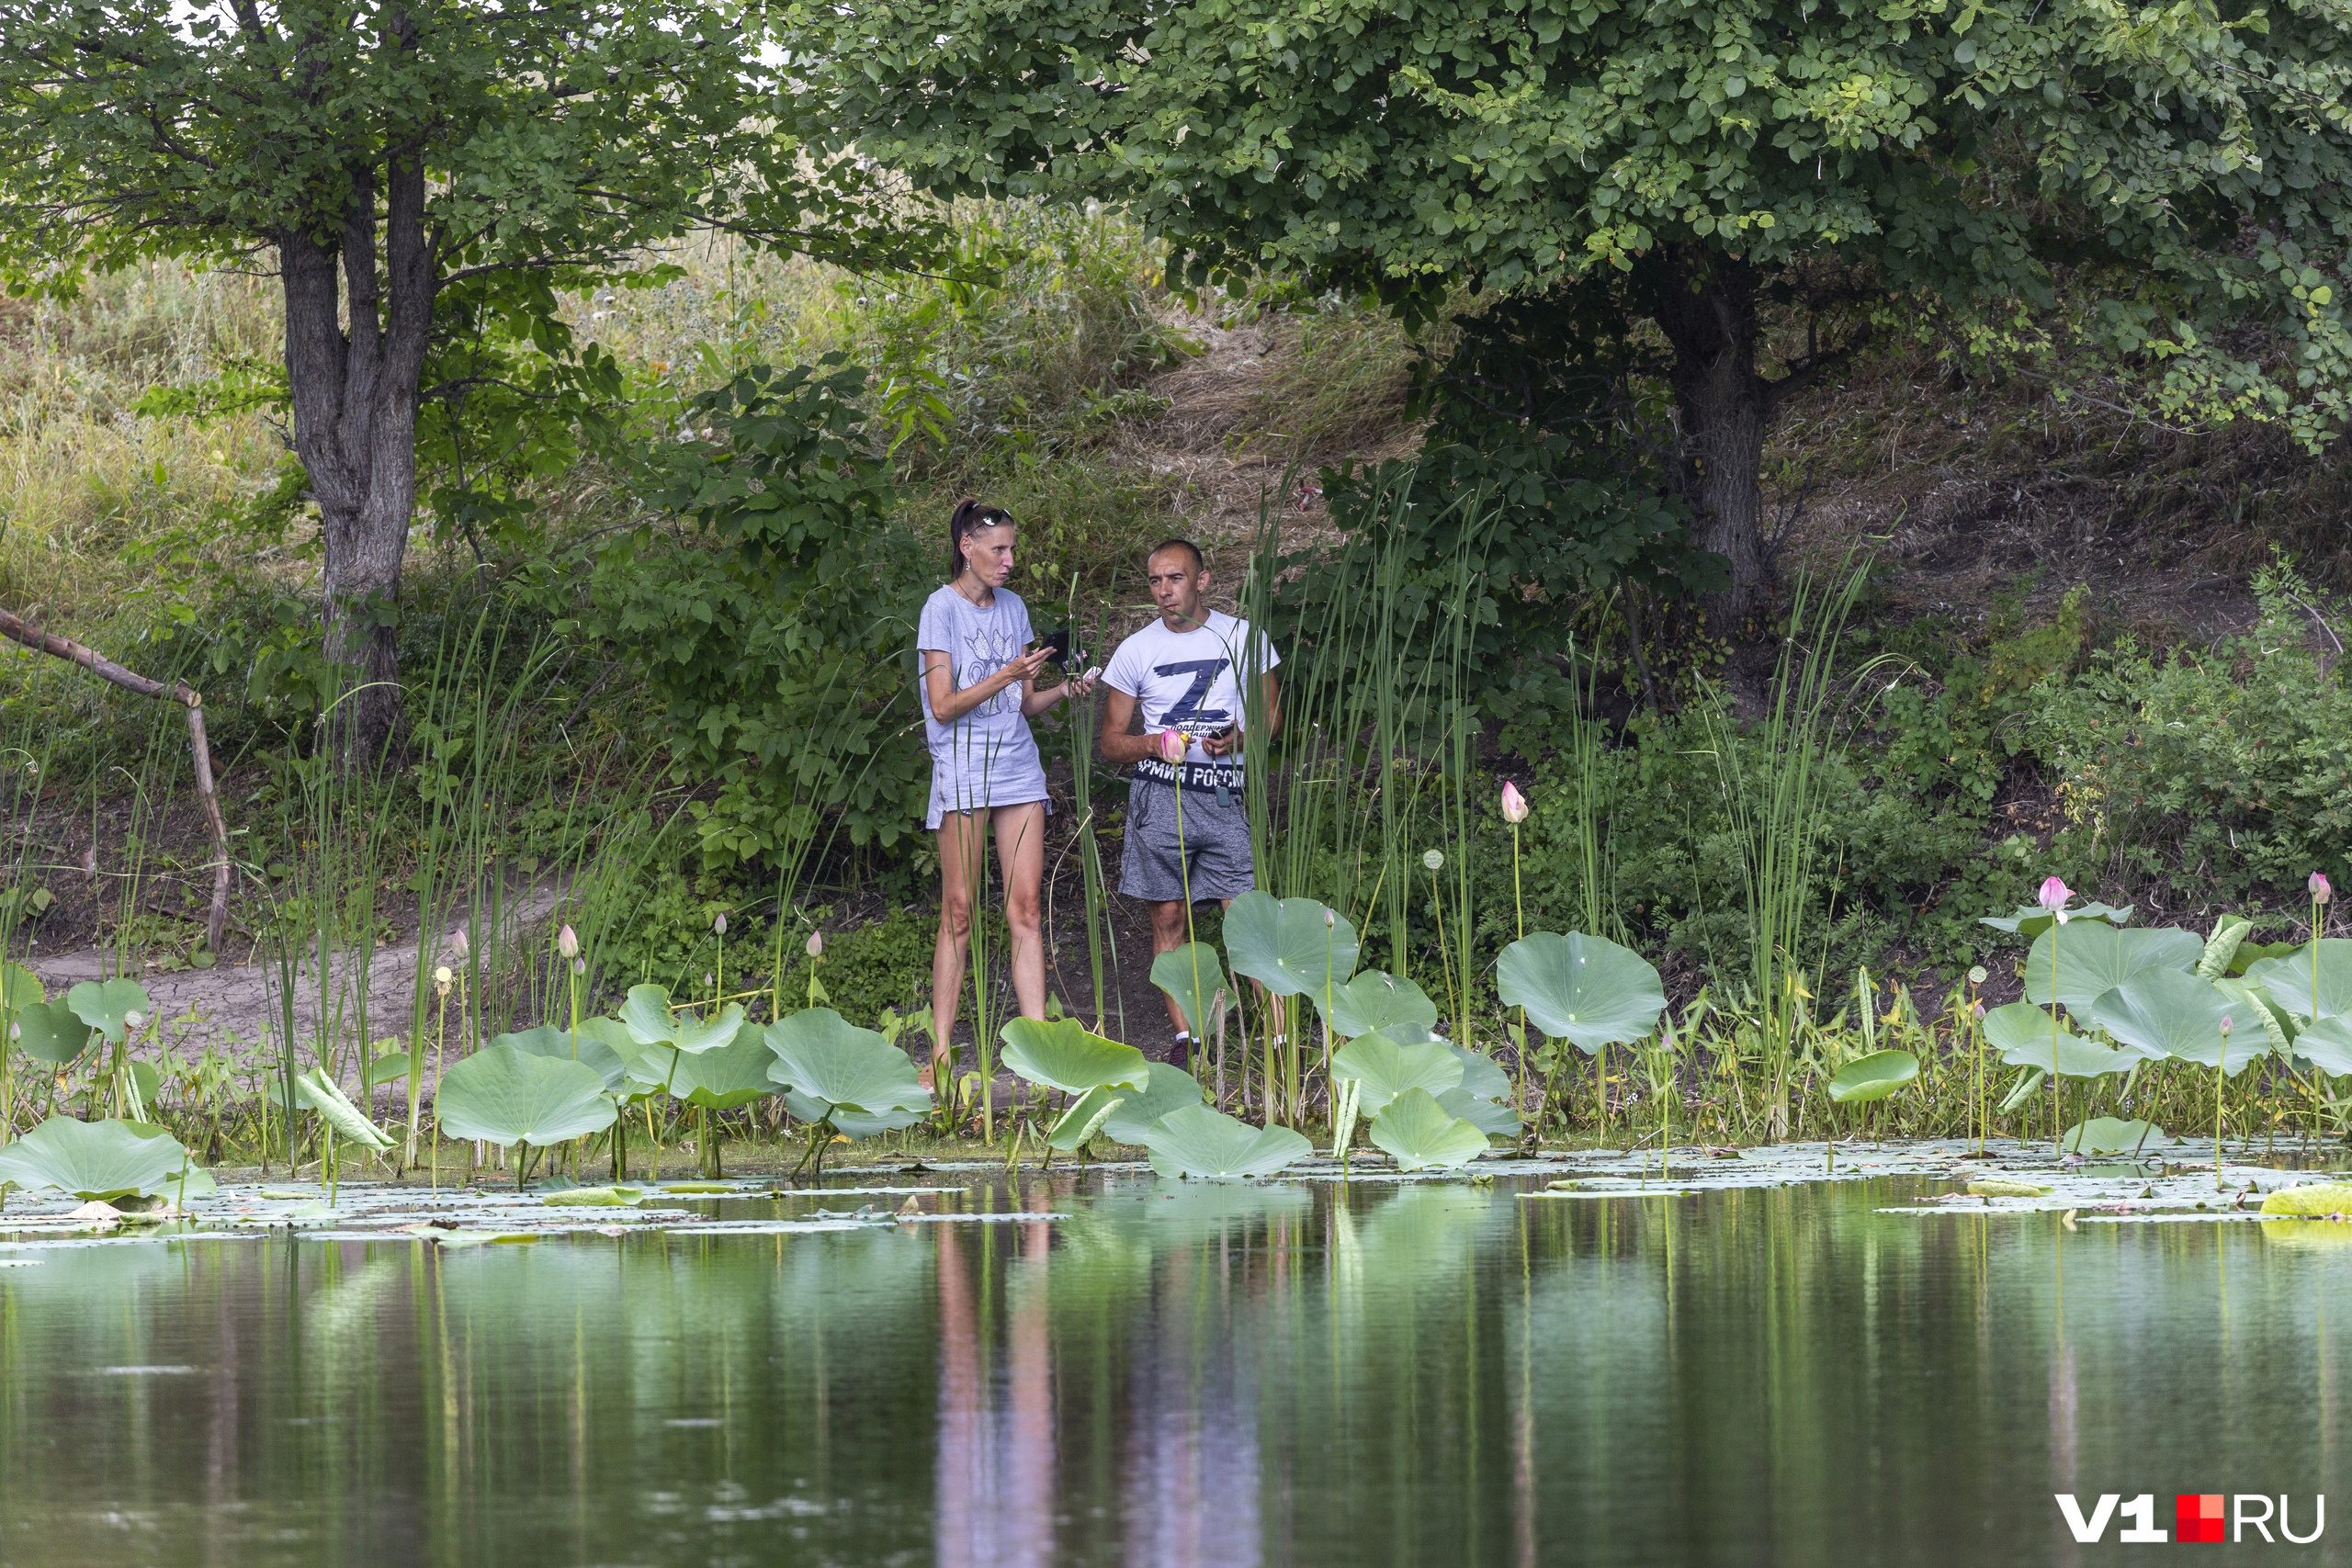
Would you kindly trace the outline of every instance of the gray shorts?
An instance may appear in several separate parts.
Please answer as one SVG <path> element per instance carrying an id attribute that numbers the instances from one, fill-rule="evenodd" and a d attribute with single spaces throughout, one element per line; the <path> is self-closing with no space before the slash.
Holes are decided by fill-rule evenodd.
<path id="1" fill-rule="evenodd" d="M 1138 777 L 1132 782 L 1125 833 L 1120 891 L 1126 896 L 1154 902 L 1182 902 L 1187 894 L 1183 860 L 1189 860 L 1189 892 L 1194 901 L 1229 899 L 1254 887 L 1252 851 L 1244 796 L 1238 789 L 1227 790 L 1222 802 L 1214 790 L 1190 789 L 1183 791 L 1182 808 L 1183 855 L 1179 856 L 1177 787 L 1170 784 Z"/>

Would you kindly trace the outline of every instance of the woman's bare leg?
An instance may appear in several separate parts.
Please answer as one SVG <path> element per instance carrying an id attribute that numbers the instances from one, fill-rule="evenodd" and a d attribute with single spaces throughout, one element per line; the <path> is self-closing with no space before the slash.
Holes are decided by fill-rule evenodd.
<path id="1" fill-rule="evenodd" d="M 999 864 L 1006 890 L 1006 915 L 1010 936 L 1012 976 L 1020 1015 L 1035 1019 L 1044 1018 L 1046 991 L 1041 921 L 1041 895 L 1045 852 L 1046 809 L 1042 801 L 996 808 L 993 814 Z"/>
<path id="2" fill-rule="evenodd" d="M 953 1052 L 953 1037 L 968 955 L 971 919 L 977 898 L 985 831 L 980 813 L 944 812 L 937 837 L 942 875 L 942 919 L 935 945 L 933 984 L 933 1078 L 934 1088 L 944 1094 L 949 1091 L 948 1066 Z"/>

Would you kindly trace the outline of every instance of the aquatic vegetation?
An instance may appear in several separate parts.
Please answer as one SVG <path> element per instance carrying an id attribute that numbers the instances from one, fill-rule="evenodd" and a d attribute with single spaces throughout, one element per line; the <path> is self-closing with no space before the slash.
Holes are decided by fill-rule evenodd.
<path id="1" fill-rule="evenodd" d="M 810 1129 L 804 1164 L 812 1162 L 820 1175 L 824 1143 L 836 1134 L 854 1140 L 912 1125 L 933 1108 L 933 1093 L 922 1086 L 907 1055 L 876 1032 L 854 1026 L 828 1007 L 801 1010 L 764 1028 L 763 1038 L 775 1059 L 768 1068 L 769 1078 L 786 1088 L 787 1107 Z"/>
<path id="2" fill-rule="evenodd" d="M 213 1190 L 212 1179 L 194 1164 L 187 1150 L 164 1130 L 111 1119 L 88 1123 L 66 1116 L 53 1116 L 0 1150 L 0 1187 L 10 1184 L 28 1190 L 55 1188 L 86 1200 L 111 1200 L 137 1196 L 201 1196 Z"/>
<path id="3" fill-rule="evenodd" d="M 1022 1018 L 1009 1021 L 1000 1032 L 1005 1046 L 1000 1060 L 1015 1074 L 1029 1082 L 1069 1095 L 1083 1095 L 1095 1089 L 1124 1089 L 1140 1093 L 1149 1086 L 1148 1064 L 1139 1050 L 1089 1032 L 1077 1020 L 1067 1018 L 1051 1021 Z"/>
<path id="4" fill-rule="evenodd" d="M 2096 1116 L 2069 1128 L 2060 1141 L 2063 1152 L 2086 1156 L 2137 1156 L 2152 1140 L 2162 1141 L 2163 1130 L 2145 1121 Z"/>
<path id="5" fill-rule="evenodd" d="M 1214 948 L 1197 942 L 1189 942 L 1183 945 L 1155 956 L 1149 974 L 1152 984 L 1175 1000 L 1195 1042 L 1202 1041 L 1213 1028 L 1212 1020 L 1217 1010 L 1220 994 L 1230 996 L 1221 960 Z"/>
<path id="6" fill-rule="evenodd" d="M 1917 1080 L 1920 1067 L 1917 1057 L 1910 1052 L 1895 1049 L 1878 1051 L 1847 1064 L 1830 1077 L 1826 1088 L 1832 1100 L 1842 1105 L 1864 1105 L 1885 1099 Z"/>
<path id="7" fill-rule="evenodd" d="M 1374 1145 L 1393 1156 L 1400 1169 L 1408 1172 L 1427 1168 L 1458 1168 L 1487 1151 L 1487 1134 L 1467 1121 L 1452 1114 L 1424 1088 L 1411 1087 L 1396 1095 L 1374 1120 L 1368 1135 Z"/>
<path id="8" fill-rule="evenodd" d="M 1311 1144 L 1297 1132 L 1281 1126 L 1257 1128 L 1201 1103 L 1171 1111 L 1142 1129 L 1141 1143 L 1147 1147 L 1153 1168 L 1163 1176 L 1212 1179 L 1250 1179 L 1273 1175 L 1311 1153 Z"/>
<path id="9" fill-rule="evenodd" d="M 1446 1043 L 1435 1041 L 1402 1045 L 1385 1034 L 1374 1032 L 1350 1041 L 1333 1055 L 1332 1073 L 1335 1081 L 1357 1083 L 1356 1109 L 1360 1114 L 1377 1118 L 1396 1097 L 1417 1088 L 1431 1097 L 1462 1085 L 1464 1063 Z"/>
<path id="10" fill-rule="evenodd" d="M 582 1063 L 531 1054 L 508 1043 L 484 1047 L 449 1069 L 440 1082 L 435 1106 L 442 1130 L 450 1136 L 480 1140 L 503 1146 L 522 1145 L 526 1151 L 545 1148 L 612 1126 L 617 1111 L 597 1070 Z M 518 1165 L 518 1184 L 526 1171 Z"/>

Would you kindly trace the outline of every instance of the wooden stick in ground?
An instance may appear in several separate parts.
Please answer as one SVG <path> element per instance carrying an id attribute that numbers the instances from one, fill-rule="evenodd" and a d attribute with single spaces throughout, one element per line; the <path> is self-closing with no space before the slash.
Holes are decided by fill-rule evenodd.
<path id="1" fill-rule="evenodd" d="M 199 694 L 182 682 L 168 685 L 143 676 L 108 660 L 93 649 L 37 627 L 5 611 L 0 611 L 0 634 L 32 649 L 82 666 L 105 680 L 141 695 L 178 702 L 186 709 L 197 789 L 213 851 L 213 890 L 207 928 L 207 947 L 217 955 L 223 939 L 232 872 L 224 819 L 219 804 Z"/>

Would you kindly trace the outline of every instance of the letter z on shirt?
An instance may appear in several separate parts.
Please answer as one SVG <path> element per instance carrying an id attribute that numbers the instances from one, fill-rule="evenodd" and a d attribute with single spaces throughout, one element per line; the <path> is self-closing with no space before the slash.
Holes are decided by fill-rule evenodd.
<path id="1" fill-rule="evenodd" d="M 1238 617 L 1211 610 L 1202 626 L 1184 633 L 1171 632 L 1157 618 L 1122 642 L 1106 667 L 1103 679 L 1112 688 L 1136 697 L 1148 733 L 1174 728 L 1201 738 L 1245 720 L 1242 676 L 1253 678 L 1281 663 L 1268 640 Z M 1196 740 L 1187 758 L 1202 763 L 1212 760 Z"/>

